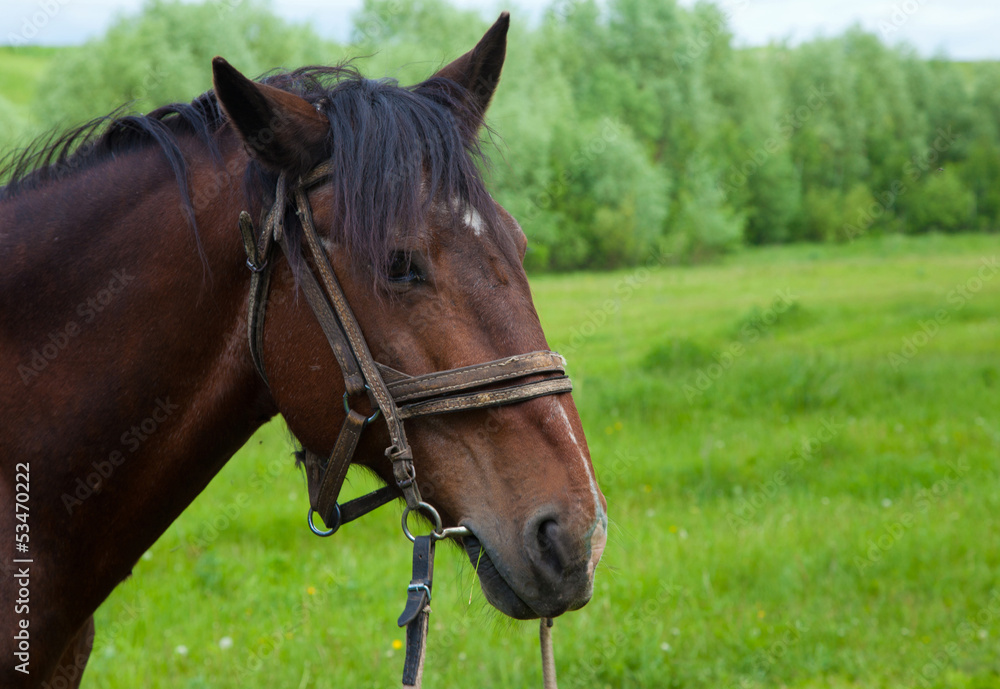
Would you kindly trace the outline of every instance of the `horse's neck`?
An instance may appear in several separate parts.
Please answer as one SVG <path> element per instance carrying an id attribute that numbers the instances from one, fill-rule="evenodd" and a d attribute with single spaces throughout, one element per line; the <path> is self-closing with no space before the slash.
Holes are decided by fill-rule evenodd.
<path id="1" fill-rule="evenodd" d="M 240 256 L 235 221 L 239 194 L 225 186 L 210 205 L 198 210 L 201 256 L 172 174 L 152 151 L 130 156 L 20 194 L 0 205 L 0 255 L 12 269 L 2 281 L 7 290 L 0 299 L 0 353 L 8 364 L 0 368 L 0 431 L 3 480 L 13 477 L 13 461 L 31 461 L 33 512 L 32 530 L 41 542 L 59 542 L 67 590 L 83 571 L 101 581 L 104 596 L 274 409 L 246 354 L 245 307 L 248 280 Z M 192 187 L 209 177 L 211 171 L 192 169 Z"/>
<path id="2" fill-rule="evenodd" d="M 127 265 L 133 268 L 144 268 L 144 259 L 162 251 L 169 242 L 182 252 L 172 258 L 188 266 L 197 255 L 184 256 L 195 245 L 195 234 L 186 223 L 174 176 L 153 148 L 96 163 L 58 178 L 32 183 L 0 202 L 0 257 L 7 269 L 0 273 L 0 308 L 4 308 L 9 326 L 11 319 L 34 311 L 35 318 L 50 318 L 55 326 L 68 302 L 100 284 L 101 270 Z M 201 278 L 204 270 L 200 265 L 191 277 Z M 201 236 L 202 241 L 211 241 L 212 237 Z"/>

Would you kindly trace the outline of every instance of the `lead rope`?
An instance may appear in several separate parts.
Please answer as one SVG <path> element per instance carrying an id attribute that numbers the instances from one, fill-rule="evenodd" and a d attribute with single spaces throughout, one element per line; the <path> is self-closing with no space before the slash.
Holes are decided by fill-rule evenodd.
<path id="1" fill-rule="evenodd" d="M 412 659 L 409 652 L 410 625 L 407 630 L 408 643 L 407 648 L 408 652 L 404 669 L 403 689 L 421 689 L 426 646 L 425 642 L 429 623 L 428 617 L 431 608 L 427 605 L 416 620 L 412 624 L 419 625 L 418 633 L 422 635 L 423 639 L 419 646 L 418 657 Z M 551 632 L 554 621 L 550 618 L 541 618 L 540 623 L 540 643 L 542 660 L 543 682 L 543 689 L 558 689 Z M 405 668 L 410 666 L 412 662 L 413 676 L 408 678 L 405 674 Z M 408 685 L 407 681 L 413 682 Z"/>
<path id="2" fill-rule="evenodd" d="M 550 618 L 541 618 L 540 623 L 540 642 L 543 676 L 543 685 L 544 689 L 557 689 L 556 673 L 551 630 L 554 620 Z"/>

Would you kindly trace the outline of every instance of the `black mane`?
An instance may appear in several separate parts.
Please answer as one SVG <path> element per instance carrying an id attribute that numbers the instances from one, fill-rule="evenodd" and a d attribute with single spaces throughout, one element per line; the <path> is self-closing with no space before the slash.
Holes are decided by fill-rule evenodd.
<path id="1" fill-rule="evenodd" d="M 496 228 L 496 212 L 479 172 L 487 165 L 477 136 L 468 123 L 479 121 L 478 114 L 469 111 L 460 85 L 436 77 L 414 87 L 400 87 L 393 79 L 370 80 L 350 66 L 313 67 L 272 74 L 258 81 L 301 96 L 328 116 L 331 127 L 326 154 L 333 164 L 333 175 L 327 183 L 333 189 L 336 226 L 329 231 L 357 258 L 376 268 L 384 268 L 391 259 L 388 248 L 393 231 L 407 235 L 416 230 L 434 199 L 455 200 L 478 210 L 489 228 Z M 188 103 L 169 104 L 144 115 L 123 115 L 123 108 L 63 133 L 40 138 L 25 150 L 8 155 L 0 166 L 0 178 L 9 180 L 0 190 L 0 202 L 37 187 L 79 173 L 115 157 L 151 146 L 158 147 L 171 165 L 190 225 L 195 226 L 193 197 L 198 193 L 188 185 L 188 167 L 179 142 L 185 137 L 195 137 L 221 166 L 219 135 L 229 121 L 211 90 Z M 259 214 L 271 204 L 277 173 L 252 160 L 243 187 L 248 207 Z"/>

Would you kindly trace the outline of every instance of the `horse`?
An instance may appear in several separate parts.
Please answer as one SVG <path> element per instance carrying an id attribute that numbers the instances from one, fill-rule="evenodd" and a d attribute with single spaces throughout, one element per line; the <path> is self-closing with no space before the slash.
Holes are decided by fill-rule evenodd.
<path id="1" fill-rule="evenodd" d="M 0 199 L 0 390 L 0 532 L 4 541 L 0 687 L 38 687 L 87 661 L 94 637 L 93 613 L 141 557 L 258 428 L 280 413 L 306 458 L 335 457 L 351 418 L 361 417 L 342 460 L 367 468 L 412 509 L 432 514 L 436 531 L 467 551 L 486 599 L 500 612 L 517 619 L 552 618 L 587 604 L 607 534 L 607 501 L 599 489 L 579 416 L 567 386 L 551 384 L 553 364 L 522 267 L 527 241 L 518 223 L 488 192 L 481 130 L 505 60 L 509 16 L 504 12 L 473 49 L 414 86 L 364 78 L 351 64 L 281 71 L 252 82 L 220 57 L 213 60 L 213 89 L 187 103 L 168 104 L 143 115 L 112 114 L 33 146 L 9 160 Z M 400 441 L 405 405 L 385 396 L 385 388 L 418 387 L 424 376 L 441 389 L 472 389 L 455 408 L 412 414 Z M 354 322 L 325 322 L 306 295 L 318 262 L 328 264 Z M 520 361 L 523 392 L 509 396 L 487 372 Z M 283 248 L 258 256 L 254 241 L 270 242 L 273 233 Z M 343 370 L 351 352 L 367 374 L 358 378 Z M 340 523 L 340 506 L 328 501 L 320 517 Z M 268 283 L 255 303 L 253 287 L 266 264 Z M 339 350 L 330 330 L 350 340 L 350 352 Z"/>

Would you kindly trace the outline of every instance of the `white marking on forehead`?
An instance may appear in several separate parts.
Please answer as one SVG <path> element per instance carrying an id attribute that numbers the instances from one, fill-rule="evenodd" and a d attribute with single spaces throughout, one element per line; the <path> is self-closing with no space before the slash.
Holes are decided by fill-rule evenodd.
<path id="1" fill-rule="evenodd" d="M 485 224 L 483 219 L 476 209 L 469 206 L 467 206 L 464 215 L 464 221 L 467 226 L 471 228 L 476 236 L 481 236 Z"/>
<path id="2" fill-rule="evenodd" d="M 485 227 L 485 222 L 481 215 L 471 205 L 465 204 L 459 197 L 455 196 L 449 200 L 446 209 L 443 202 L 438 202 L 437 206 L 440 212 L 451 213 L 456 215 L 462 213 L 463 222 L 465 226 L 473 230 L 475 236 L 480 236 Z"/>

